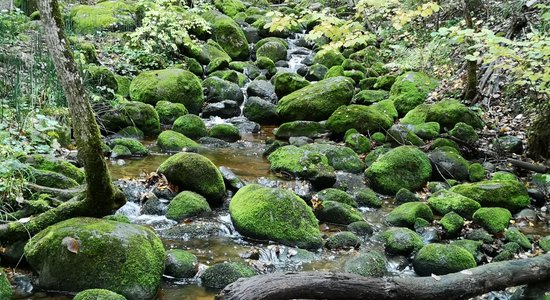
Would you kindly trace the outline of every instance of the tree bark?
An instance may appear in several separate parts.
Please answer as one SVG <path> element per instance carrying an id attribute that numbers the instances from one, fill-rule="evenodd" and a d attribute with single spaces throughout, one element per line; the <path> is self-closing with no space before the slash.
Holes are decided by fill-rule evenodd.
<path id="1" fill-rule="evenodd" d="M 477 94 L 477 62 L 475 61 L 467 60 L 466 63 L 467 79 L 464 98 L 466 100 L 473 101 Z M 467 28 L 473 29 L 474 27 L 471 14 L 471 9 L 469 1 L 472 0 L 464 0 L 464 17 L 466 24 Z M 470 45 L 471 43 L 470 39 L 466 40 L 466 45 Z M 472 50 L 468 50 L 467 53 L 472 55 L 473 51 Z"/>
<path id="2" fill-rule="evenodd" d="M 428 277 L 401 277 L 369 278 L 353 274 L 322 272 L 307 272 L 261 275 L 250 278 L 242 278 L 226 287 L 216 296 L 216 300 L 250 300 L 317 299 L 340 300 L 366 300 L 403 299 L 412 300 L 435 299 L 465 299 L 491 291 L 519 285 L 550 281 L 550 253 L 536 257 L 488 264 L 457 273 L 439 276 L 438 278 Z"/>
<path id="3" fill-rule="evenodd" d="M 72 119 L 72 124 L 79 156 L 83 163 L 86 175 L 87 188 L 84 199 L 79 201 L 71 201 L 31 219 L 28 223 L 14 222 L 0 226 L 0 241 L 13 240 L 27 238 L 48 226 L 72 217 L 81 216 L 101 217 L 111 213 L 125 203 L 125 198 L 122 192 L 113 186 L 108 168 L 103 156 L 101 135 L 90 102 L 90 98 L 85 89 L 77 67 L 72 56 L 71 50 L 64 34 L 62 19 L 57 0 L 39 0 L 39 8 L 45 31 L 45 39 L 66 97 Z"/>

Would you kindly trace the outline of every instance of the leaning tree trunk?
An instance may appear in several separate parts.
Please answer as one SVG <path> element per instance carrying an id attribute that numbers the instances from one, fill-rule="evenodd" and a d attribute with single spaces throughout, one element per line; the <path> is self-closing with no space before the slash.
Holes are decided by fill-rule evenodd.
<path id="1" fill-rule="evenodd" d="M 216 300 L 272 300 L 305 299 L 350 300 L 366 300 L 405 299 L 410 300 L 449 299 L 466 299 L 492 291 L 520 285 L 542 283 L 550 281 L 550 253 L 533 258 L 514 260 L 488 264 L 460 272 L 446 275 L 430 277 L 400 277 L 370 278 L 348 273 L 307 272 L 261 275 L 249 278 L 243 278 L 227 286 L 216 296 Z"/>
<path id="2" fill-rule="evenodd" d="M 541 105 L 539 113 L 531 126 L 529 130 L 528 138 L 529 150 L 529 155 L 535 158 L 543 157 L 549 159 L 550 157 L 550 99 L 546 99 L 547 103 Z"/>
<path id="3" fill-rule="evenodd" d="M 102 141 L 99 129 L 90 102 L 90 98 L 85 89 L 78 69 L 72 56 L 71 50 L 64 34 L 62 19 L 57 0 L 39 0 L 39 8 L 42 21 L 44 25 L 46 42 L 67 100 L 72 120 L 72 124 L 79 157 L 82 161 L 85 168 L 87 189 L 83 200 L 74 199 L 32 219 L 27 223 L 14 222 L 0 226 L 0 240 L 9 240 L 27 238 L 48 226 L 68 218 L 79 216 L 89 216 L 100 217 L 111 213 L 125 203 L 125 197 L 119 190 L 112 185 L 110 174 L 102 153 Z"/>
<path id="4" fill-rule="evenodd" d="M 477 61 L 467 60 L 466 63 L 466 69 L 467 77 L 465 91 L 464 99 L 466 100 L 473 101 L 477 94 Z M 474 28 L 471 12 L 470 0 L 464 0 L 463 7 L 464 18 L 466 23 L 466 27 L 470 29 Z M 466 41 L 467 46 L 471 46 L 472 42 L 469 38 Z M 473 54 L 473 50 L 468 50 L 466 54 Z"/>

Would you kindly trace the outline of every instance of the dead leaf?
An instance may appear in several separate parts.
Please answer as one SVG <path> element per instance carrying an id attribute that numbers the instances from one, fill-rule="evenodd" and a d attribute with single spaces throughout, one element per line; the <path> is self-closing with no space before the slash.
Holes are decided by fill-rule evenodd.
<path id="1" fill-rule="evenodd" d="M 64 237 L 62 241 L 62 245 L 66 246 L 69 251 L 76 254 L 79 253 L 81 244 L 80 241 L 74 238 L 70 237 Z"/>

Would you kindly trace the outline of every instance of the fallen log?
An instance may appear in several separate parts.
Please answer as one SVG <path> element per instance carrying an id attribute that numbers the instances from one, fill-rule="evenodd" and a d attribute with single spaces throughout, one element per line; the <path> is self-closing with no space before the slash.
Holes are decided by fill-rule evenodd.
<path id="1" fill-rule="evenodd" d="M 516 167 L 520 168 L 525 169 L 539 173 L 550 173 L 550 167 L 542 165 L 534 164 L 527 162 L 519 160 L 508 158 L 508 162 Z"/>
<path id="2" fill-rule="evenodd" d="M 355 274 L 322 272 L 276 273 L 256 276 L 249 278 L 243 278 L 227 286 L 216 296 L 216 300 L 244 300 L 323 299 L 333 300 L 404 299 L 410 300 L 433 299 L 466 299 L 492 291 L 525 284 L 532 284 L 550 281 L 550 253 L 538 257 L 501 262 L 491 263 L 457 273 L 431 277 L 393 277 L 375 278 L 363 277 Z"/>

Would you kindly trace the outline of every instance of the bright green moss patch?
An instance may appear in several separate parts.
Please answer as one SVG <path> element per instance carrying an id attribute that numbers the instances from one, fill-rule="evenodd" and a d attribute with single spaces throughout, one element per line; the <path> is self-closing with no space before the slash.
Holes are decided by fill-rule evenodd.
<path id="1" fill-rule="evenodd" d="M 357 105 L 350 105 L 346 106 L 342 105 L 336 109 L 328 119 L 327 124 L 327 128 L 334 133 L 339 134 L 343 134 L 350 129 L 355 129 L 360 133 L 366 134 L 367 132 L 375 130 L 384 130 L 390 128 L 394 121 L 389 116 L 382 112 L 371 106 Z"/>
<path id="2" fill-rule="evenodd" d="M 391 213 L 387 215 L 386 220 L 390 225 L 394 226 L 403 227 L 407 227 L 412 228 L 415 223 L 417 218 L 421 218 L 430 222 L 433 220 L 433 214 L 429 206 L 422 202 L 408 202 L 402 204 L 394 209 Z"/>
<path id="3" fill-rule="evenodd" d="M 73 299 L 74 300 L 125 300 L 127 299 L 123 296 L 119 294 L 103 289 L 89 289 L 78 293 Z"/>
<path id="4" fill-rule="evenodd" d="M 178 132 L 170 130 L 166 130 L 159 135 L 157 140 L 157 144 L 162 151 L 167 152 L 178 152 L 184 149 L 195 149 L 199 147 L 197 143 L 184 135 Z"/>
<path id="5" fill-rule="evenodd" d="M 512 218 L 510 211 L 504 208 L 494 207 L 490 207 L 488 208 L 481 208 L 474 213 L 473 218 L 474 222 L 480 225 L 490 233 L 499 233 L 504 231 L 509 226 L 509 222 Z"/>
<path id="6" fill-rule="evenodd" d="M 445 214 L 441 220 L 440 219 L 440 224 L 447 234 L 449 236 L 453 237 L 458 235 L 464 225 L 464 220 L 461 216 L 454 212 L 450 212 L 446 214 Z"/>
<path id="7" fill-rule="evenodd" d="M 174 123 L 172 130 L 180 133 L 192 139 L 198 139 L 202 137 L 207 136 L 207 130 L 203 120 L 196 115 L 188 114 L 177 118 Z"/>
<path id="8" fill-rule="evenodd" d="M 155 109 L 159 116 L 160 123 L 169 125 L 174 123 L 175 120 L 179 117 L 187 114 L 188 112 L 184 105 L 180 103 L 174 103 L 167 101 L 161 100 L 156 103 Z"/>
<path id="9" fill-rule="evenodd" d="M 331 201 L 322 201 L 322 207 L 317 208 L 315 211 L 315 215 L 320 221 L 338 224 L 348 225 L 352 223 L 360 221 L 364 221 L 363 215 L 360 211 L 353 207 L 347 204 L 339 202 Z"/>
<path id="10" fill-rule="evenodd" d="M 183 191 L 171 200 L 166 213 L 166 217 L 179 222 L 184 220 L 185 218 L 197 216 L 212 211 L 208 203 L 204 197 L 196 193 L 188 191 Z"/>
<path id="11" fill-rule="evenodd" d="M 212 137 L 220 139 L 229 142 L 235 142 L 241 139 L 241 135 L 238 128 L 235 126 L 231 124 L 215 124 L 210 130 L 210 137 Z"/>
<path id="12" fill-rule="evenodd" d="M 142 143 L 135 139 L 127 138 L 116 138 L 110 142 L 110 146 L 113 147 L 117 145 L 121 145 L 124 146 L 129 149 L 133 156 L 134 155 L 141 156 L 145 156 L 149 154 L 149 151 Z"/>
<path id="13" fill-rule="evenodd" d="M 342 231 L 344 232 L 339 232 L 331 236 L 327 241 L 325 245 L 328 249 L 334 250 L 341 249 L 350 249 L 357 248 L 361 245 L 361 241 L 354 233 L 347 231 Z"/>
<path id="14" fill-rule="evenodd" d="M 333 188 L 329 188 L 321 191 L 316 194 L 318 199 L 318 200 L 325 201 L 334 201 L 347 204 L 353 207 L 357 207 L 357 204 L 353 198 L 347 193 L 341 190 Z"/>
<path id="15" fill-rule="evenodd" d="M 528 206 L 530 203 L 530 199 L 525 186 L 518 181 L 506 180 L 500 181 L 483 181 L 479 182 L 462 184 L 453 187 L 449 190 L 470 198 L 480 203 L 484 207 L 488 207 L 493 206 L 506 208 L 512 211 L 517 211 Z"/>
<path id="16" fill-rule="evenodd" d="M 197 272 L 196 268 L 198 263 L 197 257 L 191 253 L 187 251 L 179 249 L 171 249 L 166 252 L 166 263 L 165 274 L 171 276 L 178 278 L 192 278 Z"/>
<path id="17" fill-rule="evenodd" d="M 94 5 L 78 5 L 72 8 L 69 15 L 72 30 L 79 33 L 86 34 L 95 33 L 96 31 L 113 30 L 127 31 L 133 29 L 135 26 L 135 14 L 136 8 L 126 2 L 116 1 L 105 1 Z"/>
<path id="18" fill-rule="evenodd" d="M 440 191 L 436 192 L 431 196 L 429 197 L 428 202 L 429 206 L 435 211 L 441 215 L 444 215 L 450 212 L 454 212 L 466 218 L 471 218 L 472 216 L 481 206 L 478 202 L 469 198 L 453 192 L 445 190 Z"/>
<path id="19" fill-rule="evenodd" d="M 513 227 L 508 229 L 504 232 L 504 237 L 506 241 L 510 242 L 514 242 L 516 243 L 526 250 L 531 250 L 532 246 L 532 245 L 528 238 L 521 232 L 517 229 L 517 228 Z"/>
<path id="20" fill-rule="evenodd" d="M 417 274 L 421 276 L 430 276 L 431 274 L 440 275 L 462 271 L 462 270 L 476 267 L 476 261 L 470 252 L 458 246 L 447 244 L 428 244 L 421 249 L 414 258 L 413 263 L 414 269 Z"/>
<path id="21" fill-rule="evenodd" d="M 438 86 L 438 82 L 423 73 L 415 72 L 408 72 L 395 79 L 395 82 L 392 86 L 390 92 L 390 99 L 394 101 L 396 107 L 400 115 L 404 115 L 418 105 L 423 103 L 429 93 Z"/>

